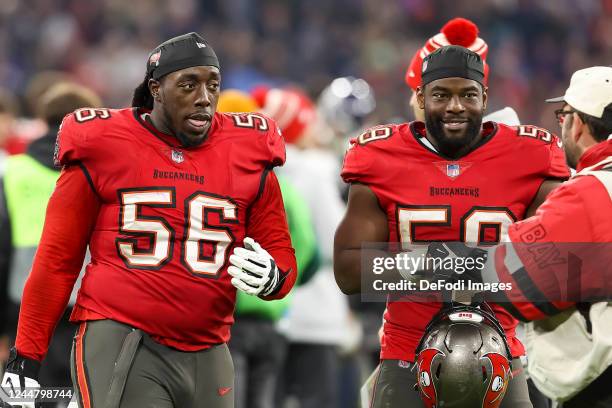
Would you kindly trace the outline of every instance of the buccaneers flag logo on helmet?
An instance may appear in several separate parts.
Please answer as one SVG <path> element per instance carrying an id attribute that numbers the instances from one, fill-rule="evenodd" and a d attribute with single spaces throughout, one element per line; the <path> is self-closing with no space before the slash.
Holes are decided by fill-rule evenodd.
<path id="1" fill-rule="evenodd" d="M 511 357 L 503 330 L 491 312 L 471 306 L 455 306 L 444 309 L 429 324 L 417 350 L 417 384 L 422 400 L 427 408 L 499 408 L 511 377 L 510 361 Z"/>

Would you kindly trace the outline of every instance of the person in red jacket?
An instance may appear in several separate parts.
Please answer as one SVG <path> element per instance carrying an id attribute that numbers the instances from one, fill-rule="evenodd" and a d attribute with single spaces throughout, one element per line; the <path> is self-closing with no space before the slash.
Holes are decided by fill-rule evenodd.
<path id="1" fill-rule="evenodd" d="M 515 317 L 525 321 L 541 319 L 573 306 L 578 302 L 610 297 L 612 288 L 608 282 L 612 271 L 610 252 L 605 245 L 612 241 L 612 68 L 598 66 L 576 71 L 564 96 L 546 101 L 563 103 L 563 107 L 555 111 L 562 130 L 562 138 L 568 164 L 578 172 L 550 194 L 534 216 L 510 226 L 507 233 L 512 242 L 490 249 L 487 264 L 478 277 L 489 283 L 501 282 L 511 284 L 504 294 L 512 304 L 504 303 Z"/>
<path id="2" fill-rule="evenodd" d="M 26 387 L 36 387 L 39 364 L 45 356 L 54 327 L 64 311 L 88 246 L 92 255 L 70 320 L 79 324 L 72 351 L 73 380 L 80 407 L 200 407 L 233 407 L 233 364 L 226 344 L 229 338 L 237 289 L 266 300 L 283 298 L 295 283 L 296 261 L 290 239 L 279 184 L 271 168 L 283 164 L 285 157 L 284 141 L 275 123 L 259 113 L 225 114 L 216 112 L 221 79 L 218 60 L 211 46 L 195 32 L 172 38 L 155 48 L 147 60 L 145 80 L 135 91 L 132 109 L 80 109 L 64 118 L 55 149 L 56 163 L 64 167 L 49 203 L 41 241 L 23 294 L 16 341 L 1 385 L 13 396 Z M 23 405 L 18 399 L 10 404 Z"/>
<path id="3" fill-rule="evenodd" d="M 504 284 L 506 290 L 486 294 L 520 320 L 527 321 L 543 319 L 573 307 L 582 307 L 585 303 L 612 298 L 612 253 L 609 246 L 612 242 L 612 67 L 596 66 L 576 71 L 564 96 L 546 101 L 564 104 L 555 113 L 562 129 L 562 138 L 568 163 L 578 173 L 551 193 L 533 216 L 510 226 L 507 233 L 511 242 L 489 249 L 485 268 L 474 276 L 458 275 L 460 279 L 482 281 L 486 284 Z M 612 368 L 608 367 L 604 372 L 579 393 L 563 404 L 563 408 L 612 405 L 612 395 L 609 385 L 612 381 Z M 457 247 L 452 251 L 456 255 L 463 251 L 470 252 L 465 248 Z"/>

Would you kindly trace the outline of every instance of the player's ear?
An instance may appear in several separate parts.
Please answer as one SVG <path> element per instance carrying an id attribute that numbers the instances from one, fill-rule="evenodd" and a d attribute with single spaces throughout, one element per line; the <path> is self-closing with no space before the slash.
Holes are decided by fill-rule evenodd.
<path id="1" fill-rule="evenodd" d="M 483 111 L 486 110 L 488 97 L 488 87 L 487 87 L 483 85 L 482 88 L 483 107 Z"/>
<path id="2" fill-rule="evenodd" d="M 423 110 L 425 109 L 424 91 L 424 87 L 420 86 L 416 88 L 416 96 L 418 107 Z"/>
<path id="3" fill-rule="evenodd" d="M 579 142 L 584 132 L 584 127 L 587 125 L 583 121 L 581 117 L 576 113 L 571 113 L 572 121 L 570 130 L 571 130 L 570 134 L 575 143 Z"/>
<path id="4" fill-rule="evenodd" d="M 156 102 L 161 102 L 160 92 L 160 88 L 161 84 L 160 81 L 150 78 L 148 84 L 149 90 L 153 98 Z"/>

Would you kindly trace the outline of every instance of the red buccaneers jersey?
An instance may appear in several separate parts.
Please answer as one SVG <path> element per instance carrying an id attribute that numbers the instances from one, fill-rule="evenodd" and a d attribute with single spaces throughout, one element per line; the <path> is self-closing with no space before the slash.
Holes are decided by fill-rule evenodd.
<path id="1" fill-rule="evenodd" d="M 422 121 L 408 124 L 381 126 L 370 129 L 355 140 L 346 154 L 342 175 L 345 182 L 357 182 L 365 184 L 374 192 L 388 220 L 390 242 L 402 242 L 403 247 L 433 241 L 462 241 L 481 244 L 496 242 L 505 235 L 508 225 L 523 218 L 543 181 L 550 178 L 567 178 L 569 174 L 559 140 L 549 132 L 532 126 L 511 127 L 491 122 L 483 123 L 484 140 L 480 145 L 458 160 L 450 160 L 437 153 L 425 138 L 425 130 Z M 427 324 L 440 308 L 441 303 L 388 302 L 384 320 L 381 359 L 414 360 L 415 350 Z M 497 316 L 506 331 L 514 356 L 520 355 L 525 351 L 515 336 L 516 319 L 494 304 Z"/>
<path id="2" fill-rule="evenodd" d="M 90 241 L 91 262 L 87 268 L 72 317 L 76 321 L 108 318 L 140 328 L 162 343 L 183 350 L 202 349 L 228 340 L 235 300 L 235 290 L 226 271 L 233 247 L 241 244 L 250 220 L 252 205 L 262 193 L 269 169 L 285 161 L 284 142 L 274 122 L 258 114 L 215 114 L 207 139 L 201 146 L 182 149 L 174 138 L 156 131 L 146 119 L 146 114 L 133 109 L 112 110 L 84 108 L 65 118 L 58 138 L 57 161 L 64 165 L 78 162 L 88 176 L 91 185 L 102 203 Z"/>

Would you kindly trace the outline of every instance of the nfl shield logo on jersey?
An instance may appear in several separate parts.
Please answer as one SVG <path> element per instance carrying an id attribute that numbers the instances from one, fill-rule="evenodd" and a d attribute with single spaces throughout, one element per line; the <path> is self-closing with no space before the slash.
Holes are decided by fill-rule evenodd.
<path id="1" fill-rule="evenodd" d="M 448 163 L 447 166 L 446 172 L 448 177 L 454 178 L 460 175 L 461 169 L 459 164 L 457 163 Z"/>
<path id="2" fill-rule="evenodd" d="M 184 156 L 182 152 L 177 150 L 172 150 L 171 155 L 173 161 L 177 163 L 182 163 L 184 160 Z"/>
<path id="3" fill-rule="evenodd" d="M 472 166 L 472 163 L 466 162 L 460 161 L 462 162 L 454 161 L 453 162 L 447 161 L 441 161 L 432 163 L 443 173 L 452 180 L 456 179 L 459 176 L 465 173 L 466 170 Z"/>

